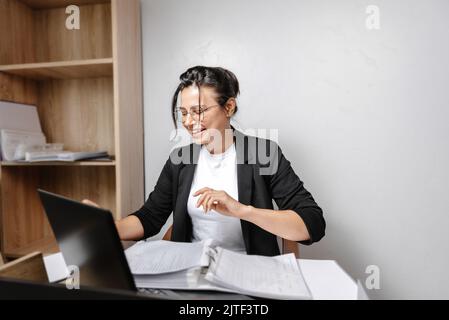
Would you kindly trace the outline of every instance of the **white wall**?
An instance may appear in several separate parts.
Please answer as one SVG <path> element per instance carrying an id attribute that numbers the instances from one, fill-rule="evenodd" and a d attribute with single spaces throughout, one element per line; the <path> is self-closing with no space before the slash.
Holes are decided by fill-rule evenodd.
<path id="1" fill-rule="evenodd" d="M 447 186 L 449 179 L 449 109 L 449 21 L 447 17 L 449 2 L 445 0 L 418 1 L 414 0 L 376 1 L 349 0 L 343 1 L 284 1 L 142 0 L 146 165 L 146 195 L 151 191 L 171 148 L 168 139 L 172 126 L 170 116 L 170 100 L 180 74 L 189 67 L 199 64 L 225 67 L 235 72 L 241 83 L 240 109 L 237 118 L 242 128 L 279 128 L 279 143 L 298 174 L 323 208 L 327 222 L 327 235 L 321 242 L 310 247 L 301 247 L 302 257 L 337 260 L 353 277 L 366 279 L 365 266 L 378 265 L 381 273 L 381 289 L 367 292 L 374 298 L 449 298 L 449 199 Z M 366 30 L 366 5 L 379 5 L 381 30 Z"/>

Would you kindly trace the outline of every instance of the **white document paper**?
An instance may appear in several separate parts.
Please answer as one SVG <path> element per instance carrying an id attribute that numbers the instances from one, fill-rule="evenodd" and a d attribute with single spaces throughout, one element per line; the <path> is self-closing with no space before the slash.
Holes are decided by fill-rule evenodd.
<path id="1" fill-rule="evenodd" d="M 1 147 L 2 159 L 6 161 L 14 161 L 23 159 L 26 154 L 19 152 L 19 149 L 34 145 L 41 145 L 46 143 L 46 139 L 44 135 L 40 132 L 32 132 L 20 130 L 0 129 L 0 143 Z"/>
<path id="2" fill-rule="evenodd" d="M 207 273 L 205 279 L 211 282 L 229 289 L 233 289 L 240 293 L 268 298 L 287 299 L 311 299 L 312 297 L 295 258 L 294 254 L 289 254 L 272 257 L 242 254 L 221 248 L 217 248 L 216 253 L 212 259 Z"/>
<path id="3" fill-rule="evenodd" d="M 357 285 L 353 279 L 340 267 L 336 261 L 332 260 L 321 260 L 299 259 L 299 265 L 304 276 L 307 280 L 307 284 L 312 294 L 314 299 L 325 300 L 357 300 Z"/>
<path id="4" fill-rule="evenodd" d="M 358 278 L 357 283 L 357 300 L 370 300 L 361 281 Z"/>
<path id="5" fill-rule="evenodd" d="M 50 283 L 58 282 L 66 279 L 69 275 L 69 271 L 66 264 L 63 256 L 61 252 L 55 254 L 44 256 L 44 263 L 48 278 Z"/>
<path id="6" fill-rule="evenodd" d="M 143 288 L 173 289 L 185 290 L 212 290 L 224 292 L 234 292 L 233 290 L 218 286 L 205 280 L 207 269 L 203 267 L 196 267 L 190 269 L 169 273 L 153 275 L 134 275 L 134 280 L 137 288 Z"/>
<path id="7" fill-rule="evenodd" d="M 38 116 L 37 109 L 35 106 L 23 104 L 8 102 L 4 101 L 0 101 L 0 129 L 22 130 L 32 132 L 42 132 L 42 131 Z"/>
<path id="8" fill-rule="evenodd" d="M 61 151 L 39 151 L 35 152 L 25 152 L 25 161 L 28 162 L 56 161 L 64 161 L 71 162 L 79 160 L 90 159 L 103 158 L 108 156 L 106 151 L 83 152 Z"/>
<path id="9" fill-rule="evenodd" d="M 208 249 L 212 242 L 212 240 L 190 243 L 184 243 L 160 240 L 161 241 L 141 241 L 126 250 L 125 254 L 132 273 L 135 275 L 146 275 L 168 273 L 187 269 L 195 267 L 207 266 L 209 263 Z"/>
<path id="10" fill-rule="evenodd" d="M 37 132 L 41 133 L 42 131 L 36 107 L 31 105 L 22 104 L 4 101 L 0 101 L 0 129 L 6 129 L 23 131 L 32 132 Z M 2 160 L 2 147 L 0 139 L 0 160 Z"/>
<path id="11" fill-rule="evenodd" d="M 300 259 L 295 261 L 297 261 L 301 271 L 313 298 L 319 300 L 339 299 L 340 300 L 354 300 L 358 298 L 358 288 L 356 283 L 334 260 L 318 260 Z M 213 288 L 209 282 L 202 277 L 195 278 L 197 271 L 189 271 L 187 275 L 185 270 L 178 272 L 164 274 L 154 277 L 151 275 L 148 276 L 134 275 L 135 283 L 138 288 L 180 289 L 213 290 L 222 291 L 227 290 L 224 288 Z M 50 282 L 60 281 L 68 276 L 68 271 L 63 257 L 61 253 L 57 253 L 44 257 L 44 262 Z M 198 285 L 198 289 L 194 285 Z M 232 289 L 228 291 L 234 292 Z M 199 268 L 204 270 L 206 268 Z"/>

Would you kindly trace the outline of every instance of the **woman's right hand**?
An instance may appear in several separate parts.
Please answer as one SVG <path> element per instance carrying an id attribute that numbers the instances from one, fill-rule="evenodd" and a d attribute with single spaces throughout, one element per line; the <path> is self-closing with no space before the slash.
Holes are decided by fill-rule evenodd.
<path id="1" fill-rule="evenodd" d="M 124 241 L 130 241 L 128 240 L 136 241 L 141 239 L 144 235 L 144 230 L 142 225 L 139 219 L 135 216 L 132 215 L 115 221 L 115 223 L 120 239 Z M 84 199 L 81 203 L 100 208 L 98 204 L 88 199 Z"/>
<path id="2" fill-rule="evenodd" d="M 96 203 L 88 199 L 85 199 L 81 201 L 83 202 L 81 203 L 96 207 L 100 208 L 100 206 Z"/>

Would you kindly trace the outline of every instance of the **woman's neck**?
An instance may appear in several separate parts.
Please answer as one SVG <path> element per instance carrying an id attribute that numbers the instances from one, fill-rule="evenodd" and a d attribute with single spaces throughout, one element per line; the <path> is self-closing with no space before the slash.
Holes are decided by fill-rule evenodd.
<path id="1" fill-rule="evenodd" d="M 206 145 L 207 150 L 212 154 L 219 154 L 225 152 L 234 142 L 233 138 L 234 136 L 232 128 L 229 125 L 229 128 L 225 128 L 221 133 L 221 141 L 218 139 Z"/>

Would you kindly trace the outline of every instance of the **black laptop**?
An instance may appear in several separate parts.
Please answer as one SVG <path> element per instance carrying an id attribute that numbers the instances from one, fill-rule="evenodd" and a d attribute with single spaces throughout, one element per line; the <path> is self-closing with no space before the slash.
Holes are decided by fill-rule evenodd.
<path id="1" fill-rule="evenodd" d="M 79 267 L 79 272 L 80 287 L 85 286 L 115 289 L 122 289 L 136 291 L 136 287 L 125 256 L 122 244 L 117 233 L 111 211 L 87 205 L 43 190 L 37 189 L 49 221 L 67 265 Z"/>
<path id="2" fill-rule="evenodd" d="M 41 200 L 49 221 L 67 265 L 78 267 L 80 272 L 80 288 L 99 288 L 138 291 L 142 294 L 149 294 L 156 297 L 166 299 L 251 299 L 250 297 L 238 294 L 206 291 L 201 292 L 177 290 L 150 290 L 143 289 L 137 290 L 112 216 L 110 211 L 84 204 L 50 192 L 38 189 Z"/>
<path id="3" fill-rule="evenodd" d="M 143 300 L 156 300 L 167 299 L 159 294 L 152 294 L 148 292 L 144 294 L 127 290 L 111 289 L 106 289 L 83 286 L 82 288 L 75 290 L 68 290 L 65 285 L 54 283 L 41 283 L 17 279 L 7 278 L 0 277 L 0 300 L 72 300 Z"/>

